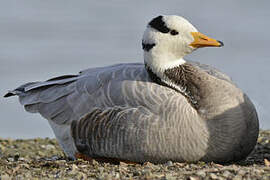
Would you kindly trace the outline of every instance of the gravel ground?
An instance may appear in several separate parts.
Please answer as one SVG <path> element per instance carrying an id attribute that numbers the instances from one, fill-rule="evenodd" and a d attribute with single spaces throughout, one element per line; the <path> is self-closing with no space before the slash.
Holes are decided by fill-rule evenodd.
<path id="1" fill-rule="evenodd" d="M 261 131 L 258 140 L 258 142 L 254 150 L 246 160 L 237 163 L 224 165 L 213 163 L 206 163 L 202 162 L 194 163 L 177 163 L 169 162 L 157 165 L 150 163 L 146 163 L 142 165 L 138 164 L 127 164 L 122 162 L 118 165 L 115 165 L 107 163 L 100 163 L 95 161 L 91 162 L 81 160 L 71 161 L 67 160 L 64 155 L 55 139 L 41 138 L 25 140 L 0 139 L 0 180 L 13 179 L 92 179 L 169 179 L 187 179 L 191 180 L 208 179 L 231 179 L 235 180 L 248 179 L 252 180 L 259 179 L 270 180 L 270 130 L 266 131 Z"/>

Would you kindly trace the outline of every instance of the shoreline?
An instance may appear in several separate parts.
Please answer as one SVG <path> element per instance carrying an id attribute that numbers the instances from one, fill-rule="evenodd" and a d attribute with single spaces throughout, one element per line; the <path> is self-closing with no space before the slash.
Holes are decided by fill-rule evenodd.
<path id="1" fill-rule="evenodd" d="M 170 161 L 164 164 L 160 164 L 144 163 L 143 165 L 137 164 L 127 164 L 122 162 L 118 165 L 115 165 L 107 163 L 101 163 L 94 161 L 92 163 L 82 160 L 70 161 L 66 159 L 58 144 L 55 139 L 46 138 L 24 139 L 4 139 L 0 138 L 0 180 L 9 179 L 53 179 L 57 178 L 64 179 L 145 179 L 188 179 L 192 180 L 207 179 L 232 179 L 236 180 L 245 179 L 270 179 L 270 130 L 260 130 L 260 132 L 257 143 L 252 153 L 245 160 L 238 162 L 224 165 L 213 163 L 206 163 L 202 162 L 192 163 L 174 163 Z"/>

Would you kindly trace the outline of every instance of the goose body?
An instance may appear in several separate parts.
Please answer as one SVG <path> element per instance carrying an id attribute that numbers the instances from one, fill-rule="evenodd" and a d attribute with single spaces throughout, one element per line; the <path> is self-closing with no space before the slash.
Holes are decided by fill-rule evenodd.
<path id="1" fill-rule="evenodd" d="M 28 112 L 39 113 L 48 120 L 60 145 L 68 156 L 74 159 L 77 152 L 93 158 L 109 158 L 139 162 L 149 162 L 161 163 L 169 160 L 181 162 L 208 161 L 223 162 L 236 161 L 245 158 L 254 148 L 258 134 L 258 119 L 254 106 L 247 96 L 231 81 L 229 77 L 212 67 L 191 61 L 187 61 L 183 59 L 185 55 L 200 47 L 211 46 L 221 46 L 222 43 L 197 32 L 195 28 L 183 18 L 178 16 L 160 16 L 153 19 L 148 25 L 143 37 L 144 63 L 121 64 L 105 67 L 87 69 L 76 75 L 69 75 L 58 77 L 42 82 L 27 83 L 8 93 L 5 97 L 18 95 L 20 102 Z"/>

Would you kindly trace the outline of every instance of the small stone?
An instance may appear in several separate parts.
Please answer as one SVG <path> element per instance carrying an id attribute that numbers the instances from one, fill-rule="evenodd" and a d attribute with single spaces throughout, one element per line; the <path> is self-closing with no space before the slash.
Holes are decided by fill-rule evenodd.
<path id="1" fill-rule="evenodd" d="M 191 176 L 187 178 L 189 179 L 187 180 L 200 180 L 200 178 L 198 177 Z"/>
<path id="2" fill-rule="evenodd" d="M 217 175 L 213 173 L 210 173 L 209 175 L 211 179 L 219 179 Z"/>
<path id="3" fill-rule="evenodd" d="M 74 175 L 78 173 L 78 167 L 74 164 L 72 164 L 71 169 L 71 171 L 69 173 L 72 175 Z"/>
<path id="4" fill-rule="evenodd" d="M 14 159 L 12 158 L 8 158 L 6 159 L 10 162 L 14 162 Z"/>
<path id="5" fill-rule="evenodd" d="M 78 168 L 79 167 L 74 164 L 72 164 L 72 170 L 77 170 Z"/>
<path id="6" fill-rule="evenodd" d="M 242 180 L 242 176 L 238 175 L 237 175 L 231 180 Z"/>
<path id="7" fill-rule="evenodd" d="M 103 173 L 105 168 L 103 167 L 98 167 L 99 172 L 102 173 Z"/>
<path id="8" fill-rule="evenodd" d="M 142 174 L 146 176 L 151 176 L 152 173 L 151 170 L 147 169 L 145 170 L 144 171 L 143 169 Z"/>
<path id="9" fill-rule="evenodd" d="M 254 169 L 254 172 L 257 174 L 261 174 L 265 171 L 262 169 Z"/>
<path id="10" fill-rule="evenodd" d="M 120 164 L 118 165 L 123 166 L 128 166 L 128 164 L 124 162 L 120 161 Z"/>
<path id="11" fill-rule="evenodd" d="M 19 157 L 18 161 L 26 161 L 25 158 L 21 157 Z"/>
<path id="12" fill-rule="evenodd" d="M 98 161 L 97 161 L 93 159 L 92 162 L 93 165 L 99 165 Z"/>
<path id="13" fill-rule="evenodd" d="M 147 162 L 142 165 L 146 168 L 149 168 L 153 170 L 154 169 L 159 169 L 159 167 L 152 163 L 148 162 Z"/>
<path id="14" fill-rule="evenodd" d="M 41 151 L 38 151 L 37 154 L 37 158 L 39 156 L 44 157 L 45 155 L 45 153 Z"/>
<path id="15" fill-rule="evenodd" d="M 244 170 L 239 170 L 237 174 L 241 176 L 245 175 L 246 173 L 246 171 Z"/>
<path id="16" fill-rule="evenodd" d="M 58 163 L 63 165 L 67 163 L 66 160 L 59 160 L 55 161 L 58 162 Z"/>
<path id="17" fill-rule="evenodd" d="M 50 150 L 55 149 L 55 146 L 50 144 L 49 144 L 45 146 L 45 149 Z"/>
<path id="18" fill-rule="evenodd" d="M 187 164 L 183 163 L 175 162 L 174 165 L 179 167 L 183 167 Z"/>
<path id="19" fill-rule="evenodd" d="M 173 164 L 173 162 L 171 161 L 169 161 L 163 165 L 168 166 L 172 166 Z"/>
<path id="20" fill-rule="evenodd" d="M 80 168 L 88 168 L 90 166 L 88 165 L 80 165 Z"/>
<path id="21" fill-rule="evenodd" d="M 117 171 L 114 175 L 114 178 L 119 179 L 120 179 L 120 175 Z"/>
<path id="22" fill-rule="evenodd" d="M 230 172 L 226 170 L 227 171 L 224 171 L 222 175 L 224 176 L 222 177 L 228 178 L 232 175 L 231 174 Z"/>
<path id="23" fill-rule="evenodd" d="M 265 159 L 264 158 L 264 162 L 265 166 L 269 167 L 270 165 L 270 164 L 269 160 Z"/>
<path id="24" fill-rule="evenodd" d="M 145 162 L 143 165 L 143 166 L 150 167 L 153 165 L 153 164 L 149 162 Z"/>
<path id="25" fill-rule="evenodd" d="M 257 142 L 261 143 L 262 141 L 263 143 L 264 138 L 262 137 L 258 137 Z"/>
<path id="26" fill-rule="evenodd" d="M 202 170 L 200 170 L 195 174 L 202 177 L 205 177 L 206 175 L 206 173 Z"/>

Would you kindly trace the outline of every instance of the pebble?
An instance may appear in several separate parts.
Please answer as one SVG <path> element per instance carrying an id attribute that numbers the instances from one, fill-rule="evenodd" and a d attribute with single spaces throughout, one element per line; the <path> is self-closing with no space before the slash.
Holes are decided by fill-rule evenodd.
<path id="1" fill-rule="evenodd" d="M 225 170 L 227 171 L 224 171 L 222 175 L 224 176 L 222 177 L 228 178 L 232 175 L 229 171 Z"/>
<path id="2" fill-rule="evenodd" d="M 236 173 L 241 176 L 242 176 L 246 174 L 247 172 L 244 170 L 240 170 Z"/>
<path id="3" fill-rule="evenodd" d="M 191 176 L 187 178 L 189 179 L 187 180 L 200 180 L 200 178 L 198 177 Z"/>
<path id="4" fill-rule="evenodd" d="M 117 172 L 115 173 L 114 174 L 114 178 L 119 179 L 120 178 L 120 174 Z"/>
<path id="5" fill-rule="evenodd" d="M 238 175 L 237 175 L 231 180 L 242 180 L 243 179 L 242 176 Z"/>
<path id="6" fill-rule="evenodd" d="M 171 161 L 169 161 L 163 165 L 168 166 L 172 166 L 173 164 L 173 162 Z"/>
<path id="7" fill-rule="evenodd" d="M 124 162 L 120 161 L 120 164 L 118 165 L 123 166 L 128 166 L 128 164 Z"/>
<path id="8" fill-rule="evenodd" d="M 78 166 L 74 164 L 72 164 L 72 171 L 75 170 L 79 169 L 78 168 Z"/>
<path id="9" fill-rule="evenodd" d="M 94 165 L 99 165 L 99 163 L 95 160 L 93 158 L 92 163 Z"/>
<path id="10" fill-rule="evenodd" d="M 142 170 L 142 175 L 149 176 L 151 175 L 151 170 L 147 169 L 143 169 L 145 170 Z"/>
<path id="11" fill-rule="evenodd" d="M 48 150 L 55 149 L 55 146 L 50 144 L 48 144 L 48 146 L 47 144 L 45 148 Z"/>
<path id="12" fill-rule="evenodd" d="M 41 148 L 48 150 L 55 149 L 55 146 L 50 144 L 46 145 L 41 145 Z"/>
<path id="13" fill-rule="evenodd" d="M 8 158 L 6 159 L 10 162 L 14 162 L 14 159 L 12 158 Z"/>
<path id="14" fill-rule="evenodd" d="M 175 162 L 174 165 L 176 166 L 183 167 L 187 164 L 183 163 Z"/>
<path id="15" fill-rule="evenodd" d="M 196 172 L 196 175 L 203 177 L 207 176 L 206 175 L 206 172 L 202 171 L 204 170 L 200 170 Z"/>
<path id="16" fill-rule="evenodd" d="M 103 167 L 98 167 L 99 172 L 102 173 L 103 173 L 105 168 Z"/>
<path id="17" fill-rule="evenodd" d="M 211 179 L 219 179 L 217 175 L 213 173 L 210 173 L 209 175 Z"/>
<path id="18" fill-rule="evenodd" d="M 19 157 L 18 161 L 26 161 L 26 159 L 22 157 Z"/>

